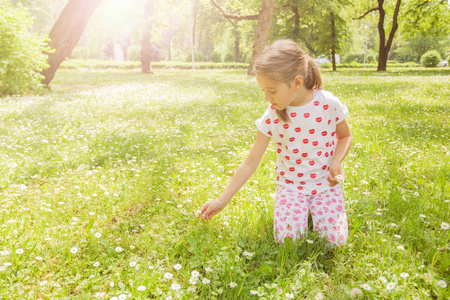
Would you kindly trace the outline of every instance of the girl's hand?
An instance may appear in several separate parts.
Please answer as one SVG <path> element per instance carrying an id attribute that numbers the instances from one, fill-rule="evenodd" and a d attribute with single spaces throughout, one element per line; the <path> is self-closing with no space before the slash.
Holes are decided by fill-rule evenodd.
<path id="1" fill-rule="evenodd" d="M 329 171 L 330 169 L 330 173 L 327 178 L 327 179 L 330 184 L 328 185 L 331 187 L 333 187 L 339 183 L 340 183 L 340 180 L 338 178 L 338 175 L 342 175 L 340 177 L 345 178 L 344 170 L 343 170 L 342 166 L 338 163 L 332 163 L 330 166 Z"/>
<path id="2" fill-rule="evenodd" d="M 216 200 L 206 202 L 200 210 L 201 213 L 197 215 L 197 220 L 201 216 L 203 220 L 208 220 L 221 211 L 226 205 L 226 203 L 224 203 L 218 199 L 214 199 Z"/>

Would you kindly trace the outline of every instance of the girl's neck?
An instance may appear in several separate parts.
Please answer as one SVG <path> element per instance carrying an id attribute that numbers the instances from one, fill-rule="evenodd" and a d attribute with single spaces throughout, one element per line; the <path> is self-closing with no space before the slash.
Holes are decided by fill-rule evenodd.
<path id="1" fill-rule="evenodd" d="M 315 96 L 316 91 L 312 89 L 307 89 L 303 87 L 298 91 L 298 93 L 296 99 L 289 105 L 292 106 L 302 106 L 307 104 L 313 100 Z"/>

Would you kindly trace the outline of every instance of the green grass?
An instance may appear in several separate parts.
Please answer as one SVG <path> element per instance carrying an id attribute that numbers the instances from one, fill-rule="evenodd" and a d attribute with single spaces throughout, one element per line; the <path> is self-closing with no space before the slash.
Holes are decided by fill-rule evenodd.
<path id="1" fill-rule="evenodd" d="M 0 99 L 0 295 L 0 299 L 90 299 L 103 293 L 106 299 L 124 294 L 129 299 L 166 299 L 170 294 L 175 299 L 287 299 L 286 292 L 298 299 L 312 299 L 321 295 L 326 299 L 349 299 L 360 291 L 360 299 L 449 299 L 450 290 L 437 286 L 441 279 L 450 284 L 449 230 L 443 228 L 450 220 L 449 70 L 396 69 L 382 74 L 369 70 L 324 72 L 325 89 L 335 93 L 348 107 L 354 142 L 345 164 L 347 178 L 344 190 L 350 225 L 349 244 L 343 248 L 328 250 L 311 234 L 312 245 L 304 240 L 281 247 L 274 242 L 272 232 L 274 151 L 267 152 L 258 170 L 223 212 L 208 222 L 196 220 L 193 213 L 206 201 L 219 196 L 234 171 L 245 157 L 256 134 L 254 120 L 261 116 L 267 106 L 254 78 L 245 76 L 245 70 L 156 70 L 154 75 L 141 75 L 135 70 L 60 70 L 52 84 L 53 91 L 41 95 Z M 193 292 L 189 280 L 194 269 L 200 274 Z M 170 288 L 174 282 L 182 287 L 175 291 Z M 173 273 L 173 278 L 165 280 L 164 273 Z M 385 288 L 391 282 L 396 284 L 392 291 Z M 370 291 L 363 289 L 362 284 L 370 285 Z M 201 283 L 204 278 L 211 280 L 208 284 Z"/>

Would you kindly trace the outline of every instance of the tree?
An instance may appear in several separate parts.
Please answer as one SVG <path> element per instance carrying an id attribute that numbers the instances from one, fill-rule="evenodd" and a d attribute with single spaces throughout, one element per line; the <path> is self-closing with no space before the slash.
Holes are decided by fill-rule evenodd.
<path id="1" fill-rule="evenodd" d="M 52 53 L 45 52 L 48 54 L 48 60 L 49 68 L 41 72 L 44 77 L 42 83 L 48 85 L 54 77 L 55 74 L 60 65 L 70 54 L 78 42 L 91 16 L 102 0 L 69 0 L 52 29 L 49 35 L 50 41 L 48 45 L 51 48 L 56 50 Z"/>
<path id="2" fill-rule="evenodd" d="M 275 0 L 263 0 L 261 7 L 258 14 L 250 15 L 240 15 L 230 14 L 225 11 L 215 0 L 211 0 L 214 6 L 216 6 L 222 13 L 225 18 L 233 19 L 238 20 L 257 20 L 257 27 L 253 47 L 253 51 L 252 56 L 249 67 L 247 73 L 249 75 L 254 75 L 254 67 L 256 60 L 262 53 L 268 42 L 274 14 L 275 4 Z"/>
<path id="3" fill-rule="evenodd" d="M 150 63 L 151 61 L 151 44 L 150 40 L 151 24 L 151 17 L 153 14 L 153 0 L 146 0 L 144 8 L 144 28 L 143 37 L 141 43 L 141 67 L 142 73 L 147 74 L 152 74 Z"/>
<path id="4" fill-rule="evenodd" d="M 354 20 L 360 20 L 364 18 L 372 12 L 378 12 L 378 29 L 379 37 L 378 64 L 377 71 L 386 71 L 388 57 L 396 33 L 399 28 L 399 24 L 404 24 L 405 31 L 416 32 L 418 28 L 423 28 L 430 29 L 436 27 L 429 24 L 435 24 L 439 22 L 446 25 L 438 31 L 443 29 L 449 31 L 448 18 L 449 14 L 445 7 L 447 5 L 447 1 L 441 0 L 436 1 L 428 0 L 404 0 L 404 4 L 401 0 L 396 0 L 394 9 L 392 15 L 392 22 L 389 34 L 386 37 L 386 31 L 385 24 L 387 9 L 389 1 L 381 0 L 377 0 L 377 6 L 367 10 L 364 14 Z M 408 7 L 403 15 L 400 15 L 401 7 L 403 6 Z M 424 24 L 428 24 L 428 26 L 424 26 Z"/>

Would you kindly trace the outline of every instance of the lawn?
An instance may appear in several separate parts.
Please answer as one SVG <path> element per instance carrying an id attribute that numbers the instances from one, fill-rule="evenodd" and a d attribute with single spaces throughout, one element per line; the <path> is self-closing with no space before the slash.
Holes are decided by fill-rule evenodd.
<path id="1" fill-rule="evenodd" d="M 341 249 L 326 250 L 311 231 L 306 239 L 280 246 L 274 242 L 272 232 L 273 195 L 275 186 L 272 176 L 276 153 L 270 148 L 256 173 L 223 211 L 210 221 L 197 220 L 194 213 L 204 202 L 219 196 L 236 168 L 246 156 L 256 134 L 255 120 L 261 116 L 267 105 L 254 77 L 245 76 L 245 70 L 155 70 L 155 75 L 142 75 L 136 70 L 60 70 L 52 83 L 52 90 L 41 95 L 0 98 L 0 299 L 7 299 L 283 299 L 450 299 L 450 293 L 450 159 L 450 72 L 449 68 L 436 70 L 400 69 L 382 73 L 360 70 L 324 71 L 325 88 L 337 95 L 350 111 L 348 119 L 354 139 L 353 146 L 344 164 L 347 176 L 344 188 L 350 227 L 349 243 Z"/>

